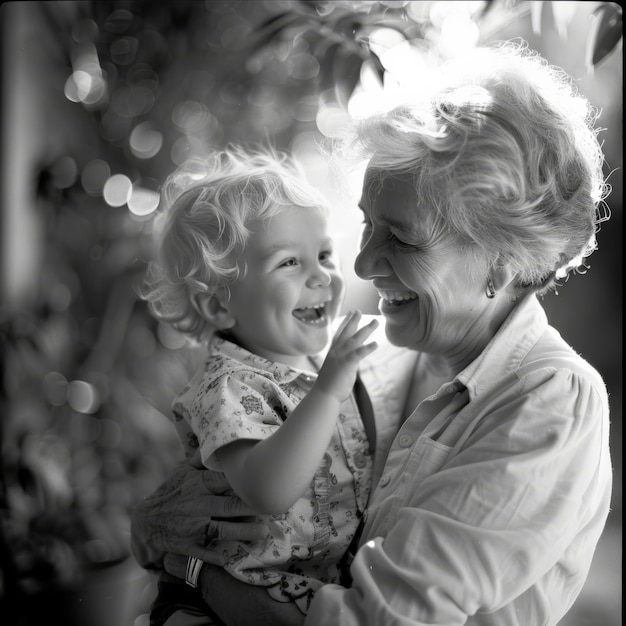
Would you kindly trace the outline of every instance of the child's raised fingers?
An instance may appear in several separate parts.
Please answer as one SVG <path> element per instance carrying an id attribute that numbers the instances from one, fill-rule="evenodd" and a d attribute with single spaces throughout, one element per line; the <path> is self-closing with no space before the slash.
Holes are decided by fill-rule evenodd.
<path id="1" fill-rule="evenodd" d="M 356 331 L 359 321 L 361 317 L 361 312 L 355 309 L 347 312 L 344 318 L 340 324 L 335 334 L 336 339 L 342 336 L 347 333 L 351 335 Z"/>
<path id="2" fill-rule="evenodd" d="M 358 330 L 353 334 L 352 339 L 353 340 L 358 343 L 363 343 L 374 331 L 379 325 L 378 320 L 374 319 L 367 324 Z"/>
<path id="3" fill-rule="evenodd" d="M 356 357 L 360 360 L 367 356 L 373 352 L 378 348 L 378 344 L 376 342 L 372 342 L 359 347 L 355 351 Z"/>

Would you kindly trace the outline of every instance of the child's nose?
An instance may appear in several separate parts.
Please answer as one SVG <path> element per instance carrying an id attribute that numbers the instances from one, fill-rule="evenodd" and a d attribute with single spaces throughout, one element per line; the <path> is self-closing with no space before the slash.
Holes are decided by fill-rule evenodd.
<path id="1" fill-rule="evenodd" d="M 319 266 L 314 269 L 309 277 L 307 282 L 309 287 L 322 287 L 330 285 L 331 281 L 331 275 L 329 271 L 325 268 Z"/>

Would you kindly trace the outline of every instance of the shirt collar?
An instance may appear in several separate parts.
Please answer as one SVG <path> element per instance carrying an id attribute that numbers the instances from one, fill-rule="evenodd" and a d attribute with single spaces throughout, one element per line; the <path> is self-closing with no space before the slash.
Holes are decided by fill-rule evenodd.
<path id="1" fill-rule="evenodd" d="M 524 358 L 535 344 L 548 325 L 547 317 L 535 294 L 530 294 L 523 299 L 512 311 L 483 351 L 476 359 L 457 376 L 457 380 L 467 387 L 470 397 L 474 397 L 504 375 L 516 371 L 520 366 Z"/>
<path id="2" fill-rule="evenodd" d="M 265 375 L 271 375 L 278 384 L 286 384 L 302 376 L 310 379 L 317 376 L 316 372 L 298 369 L 284 364 L 273 362 L 251 352 L 229 340 L 218 335 L 213 335 L 209 342 L 209 354 L 221 356 L 229 361 L 226 365 L 227 369 L 251 369 L 256 370 Z M 317 359 L 313 359 L 313 363 L 317 363 Z"/>

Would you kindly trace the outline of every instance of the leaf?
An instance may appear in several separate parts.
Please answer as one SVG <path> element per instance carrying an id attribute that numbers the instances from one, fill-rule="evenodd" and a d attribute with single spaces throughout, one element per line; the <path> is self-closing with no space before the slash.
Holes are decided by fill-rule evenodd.
<path id="1" fill-rule="evenodd" d="M 278 36 L 290 26 L 292 26 L 302 20 L 300 15 L 293 13 L 281 13 L 264 22 L 252 34 L 248 43 L 249 47 L 253 50 L 260 50 Z"/>
<path id="2" fill-rule="evenodd" d="M 530 3 L 531 20 L 532 26 L 532 30 L 533 34 L 537 35 L 541 35 L 541 21 L 543 5 L 543 0 L 536 0 L 531 2 Z"/>
<path id="3" fill-rule="evenodd" d="M 355 35 L 359 31 L 362 24 L 360 17 L 355 14 L 349 14 L 329 23 L 329 25 L 335 33 L 354 39 Z"/>
<path id="4" fill-rule="evenodd" d="M 622 12 L 621 7 L 614 3 L 606 3 L 596 8 L 591 17 L 591 24 L 589 34 L 587 41 L 586 56 L 586 64 L 589 71 L 590 71 L 609 55 L 616 46 L 622 37 Z"/>
<path id="5" fill-rule="evenodd" d="M 335 78 L 335 93 L 338 103 L 345 109 L 347 109 L 348 102 L 360 78 L 360 72 L 364 59 L 358 55 L 352 54 L 340 54 L 336 60 L 333 70 L 333 74 Z"/>
<path id="6" fill-rule="evenodd" d="M 560 0 L 562 1 L 552 1 L 552 8 L 553 16 L 559 37 L 565 39 L 567 35 L 567 29 L 573 18 L 578 8 L 578 2 Z"/>
<path id="7" fill-rule="evenodd" d="M 334 86 L 335 78 L 334 72 L 335 58 L 341 47 L 341 43 L 334 43 L 329 46 L 324 55 L 323 59 L 319 59 L 320 67 L 320 89 L 322 93 L 327 90 L 332 88 Z"/>
<path id="8" fill-rule="evenodd" d="M 384 82 L 385 68 L 382 62 L 377 54 L 370 50 L 370 54 L 369 57 L 372 63 L 374 69 L 381 82 L 381 86 Z"/>
<path id="9" fill-rule="evenodd" d="M 373 28 L 387 28 L 395 30 L 404 36 L 406 40 L 424 37 L 423 36 L 422 27 L 414 21 L 406 19 L 392 19 L 376 16 L 378 17 L 364 21 L 364 23 Z"/>

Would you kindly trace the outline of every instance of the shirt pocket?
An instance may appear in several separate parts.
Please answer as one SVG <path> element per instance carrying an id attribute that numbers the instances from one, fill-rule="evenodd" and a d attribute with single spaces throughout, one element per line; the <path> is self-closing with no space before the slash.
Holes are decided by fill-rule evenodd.
<path id="1" fill-rule="evenodd" d="M 413 457 L 415 461 L 415 468 L 412 472 L 414 484 L 418 484 L 425 479 L 439 471 L 447 459 L 452 448 L 451 447 L 440 443 L 423 434 L 418 440 L 414 452 Z"/>

